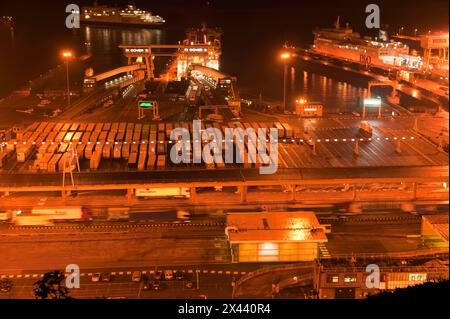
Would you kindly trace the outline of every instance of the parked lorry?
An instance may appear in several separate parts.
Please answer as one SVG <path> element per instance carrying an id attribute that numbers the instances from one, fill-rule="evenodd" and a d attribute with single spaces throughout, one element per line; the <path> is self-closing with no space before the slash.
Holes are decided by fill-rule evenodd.
<path id="1" fill-rule="evenodd" d="M 174 187 L 170 188 L 141 188 L 135 189 L 135 193 L 136 197 L 150 198 L 153 197 L 171 197 L 186 198 L 190 198 L 190 189 L 188 188 Z"/>
<path id="2" fill-rule="evenodd" d="M 129 213 L 129 208 L 123 207 L 120 207 L 116 208 L 108 208 L 107 211 L 107 220 L 110 221 L 128 221 L 130 212 Z"/>
<path id="3" fill-rule="evenodd" d="M 144 222 L 142 221 L 151 222 L 174 222 L 187 221 L 191 215 L 189 213 L 182 211 L 168 210 L 166 211 L 138 211 L 130 213 L 130 221 L 137 222 Z"/>
<path id="4" fill-rule="evenodd" d="M 18 226 L 54 226 L 54 222 L 51 220 L 50 215 L 25 214 L 22 214 L 15 216 L 13 220 L 14 224 Z"/>
<path id="5" fill-rule="evenodd" d="M 17 157 L 17 162 L 25 162 L 28 157 L 32 154 L 33 149 L 33 145 L 31 144 L 19 144 L 16 149 Z"/>
<path id="6" fill-rule="evenodd" d="M 66 206 L 62 207 L 36 207 L 32 209 L 31 214 L 39 216 L 42 215 L 48 216 L 50 220 L 55 222 L 72 221 L 88 221 L 92 220 L 91 214 L 89 210 L 85 207 L 79 206 Z"/>
<path id="7" fill-rule="evenodd" d="M 0 223 L 3 223 L 11 221 L 16 215 L 17 211 L 11 210 L 1 210 L 0 213 Z"/>

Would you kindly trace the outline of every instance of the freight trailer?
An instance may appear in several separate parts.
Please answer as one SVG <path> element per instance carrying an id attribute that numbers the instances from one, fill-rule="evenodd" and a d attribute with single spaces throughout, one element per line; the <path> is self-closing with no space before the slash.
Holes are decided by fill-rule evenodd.
<path id="1" fill-rule="evenodd" d="M 17 162 L 21 163 L 25 162 L 28 157 L 31 156 L 32 152 L 33 152 L 34 146 L 33 144 L 18 144 L 16 148 L 17 158 Z"/>
<path id="2" fill-rule="evenodd" d="M 51 220 L 49 215 L 43 215 L 31 214 L 33 215 L 27 214 L 21 214 L 16 216 L 13 220 L 14 224 L 18 226 L 54 226 L 54 222 Z"/>
<path id="3" fill-rule="evenodd" d="M 55 222 L 68 221 L 88 221 L 92 220 L 91 214 L 89 210 L 85 207 L 79 206 L 65 206 L 63 207 L 38 207 L 32 208 L 31 214 L 38 216 L 47 216 L 50 220 Z"/>
<path id="4" fill-rule="evenodd" d="M 107 211 L 107 220 L 110 221 L 128 221 L 129 219 L 129 208 L 123 207 L 119 207 L 117 208 L 108 208 Z"/>
<path id="5" fill-rule="evenodd" d="M 150 198 L 153 197 L 167 197 L 186 198 L 190 198 L 190 189 L 188 188 L 173 187 L 171 188 L 141 188 L 135 189 L 135 193 L 136 197 Z"/>
<path id="6" fill-rule="evenodd" d="M 167 211 L 136 211 L 130 212 L 129 216 L 129 220 L 135 222 L 188 222 L 190 215 L 189 213 L 182 211 L 169 210 Z"/>

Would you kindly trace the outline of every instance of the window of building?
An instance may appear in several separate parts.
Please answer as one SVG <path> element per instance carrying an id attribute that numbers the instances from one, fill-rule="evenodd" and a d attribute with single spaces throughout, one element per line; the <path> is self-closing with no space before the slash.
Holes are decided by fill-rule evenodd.
<path id="1" fill-rule="evenodd" d="M 345 275 L 344 278 L 344 282 L 347 283 L 353 283 L 357 281 L 357 276 L 353 274 L 351 275 Z"/>
<path id="2" fill-rule="evenodd" d="M 327 282 L 330 283 L 338 283 L 339 281 L 339 276 L 337 275 L 328 275 L 327 278 Z"/>

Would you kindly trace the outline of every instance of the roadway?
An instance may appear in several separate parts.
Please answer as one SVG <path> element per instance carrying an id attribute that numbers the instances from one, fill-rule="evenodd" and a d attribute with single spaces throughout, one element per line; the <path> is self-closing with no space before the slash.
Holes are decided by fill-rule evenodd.
<path id="1" fill-rule="evenodd" d="M 423 181 L 448 181 L 449 171 L 448 166 L 410 166 L 408 167 L 355 167 L 351 168 L 341 167 L 290 169 L 279 169 L 275 174 L 267 175 L 261 175 L 257 169 L 243 169 L 237 168 L 206 170 L 202 169 L 183 169 L 159 171 L 99 172 L 83 172 L 74 174 L 75 183 L 80 190 L 85 186 L 98 186 L 107 190 L 109 185 L 116 189 L 121 188 L 113 185 L 123 185 L 125 189 L 134 185 L 172 186 L 185 187 L 194 186 L 203 187 L 218 185 L 230 186 L 243 185 L 317 184 L 368 183 L 370 179 L 374 182 L 402 181 L 406 182 Z M 47 187 L 61 186 L 62 178 L 61 174 L 49 173 L 22 173 L 14 174 L 0 173 L 0 191 L 6 191 L 22 187 L 42 186 L 43 190 Z"/>

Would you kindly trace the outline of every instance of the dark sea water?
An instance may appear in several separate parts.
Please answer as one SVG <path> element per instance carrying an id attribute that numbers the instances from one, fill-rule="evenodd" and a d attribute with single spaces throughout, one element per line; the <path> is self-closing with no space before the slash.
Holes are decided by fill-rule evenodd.
<path id="1" fill-rule="evenodd" d="M 163 29 L 120 27 L 84 26 L 77 30 L 67 30 L 64 25 L 66 1 L 35 1 L 26 15 L 19 4 L 2 1 L 0 15 L 9 14 L 15 16 L 16 24 L 14 31 L 0 30 L 0 98 L 60 63 L 58 54 L 63 47 L 75 50 L 78 56 L 89 53 L 93 57 L 88 61 L 96 73 L 125 64 L 125 60 L 118 48 L 118 44 L 133 44 L 176 43 L 184 38 L 184 29 L 193 26 L 199 26 L 202 22 L 223 28 L 221 68 L 224 72 L 237 76 L 240 87 L 260 92 L 265 96 L 277 99 L 282 97 L 283 68 L 277 57 L 280 49 L 285 41 L 300 46 L 309 46 L 313 41 L 312 30 L 316 27 L 330 27 L 339 14 L 344 24 L 347 20 L 355 30 L 373 36 L 373 31 L 365 29 L 365 1 L 278 1 L 259 2 L 253 1 L 210 1 L 211 5 L 205 5 L 206 1 L 193 1 L 191 5 L 178 5 L 186 2 L 168 1 L 154 1 L 155 5 L 151 8 L 148 1 L 135 1 L 143 7 L 166 18 L 167 24 Z M 389 25 L 391 31 L 401 25 L 405 25 L 407 30 L 416 28 L 439 30 L 448 29 L 448 1 L 422 1 L 410 6 L 413 2 L 393 1 L 382 1 L 382 22 Z M 294 73 L 291 96 L 301 95 L 326 104 L 340 107 L 353 102 L 362 94 L 362 89 L 341 79 L 333 79 L 305 71 L 297 67 Z"/>

